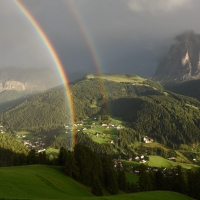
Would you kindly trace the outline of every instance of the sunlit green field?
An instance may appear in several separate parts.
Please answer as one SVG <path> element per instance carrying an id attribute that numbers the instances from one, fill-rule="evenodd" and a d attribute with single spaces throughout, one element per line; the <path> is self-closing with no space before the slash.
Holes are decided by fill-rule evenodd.
<path id="1" fill-rule="evenodd" d="M 26 140 L 30 140 L 37 137 L 34 133 L 25 131 L 18 131 L 16 134 L 16 138 L 21 139 L 19 140 L 25 139 Z M 21 137 L 17 137 L 17 135 L 19 136 Z M 23 137 L 24 136 L 26 137 Z"/>
<path id="2" fill-rule="evenodd" d="M 24 131 L 20 131 L 15 134 L 22 135 L 26 135 L 30 133 L 31 132 Z"/>
<path id="3" fill-rule="evenodd" d="M 177 166 L 178 165 L 179 165 L 184 168 L 189 169 L 194 168 L 192 167 L 197 167 L 199 166 L 195 165 L 183 163 L 170 161 L 166 159 L 159 156 L 149 156 L 149 161 L 147 163 L 148 166 L 160 167 L 164 167 L 168 168 Z"/>
<path id="4" fill-rule="evenodd" d="M 90 189 L 85 187 L 64 175 L 61 171 L 54 167 L 41 165 L 30 165 L 32 166 L 26 165 L 28 166 L 10 167 L 4 167 L 0 168 L 0 198 L 9 198 L 37 199 L 41 198 L 42 199 L 65 199 L 70 196 L 80 196 L 82 197 L 87 196 L 87 197 L 91 196 Z"/>
<path id="5" fill-rule="evenodd" d="M 86 134 L 91 137 L 94 142 L 97 142 L 101 144 L 109 143 L 110 142 L 116 138 L 117 134 L 118 131 L 114 128 L 108 128 L 104 127 L 97 121 L 91 119 L 87 119 L 86 122 L 87 123 L 94 126 L 93 128 L 90 128 L 83 131 Z M 110 118 L 110 124 L 117 125 L 122 125 L 122 121 L 119 119 L 114 118 Z M 95 134 L 98 133 L 98 136 Z"/>
<path id="6" fill-rule="evenodd" d="M 104 74 L 100 75 L 91 74 L 87 75 L 87 78 L 100 78 L 105 79 L 110 81 L 121 82 L 134 82 L 132 83 L 142 82 L 146 80 L 145 78 L 142 78 L 136 75 L 132 75 L 120 74 Z"/>
<path id="7" fill-rule="evenodd" d="M 164 191 L 143 192 L 139 193 L 127 194 L 123 194 L 111 196 L 95 197 L 90 192 L 91 189 L 71 179 L 63 174 L 57 167 L 41 165 L 25 165 L 27 166 L 9 167 L 4 167 L 0 168 L 0 199 L 23 199 L 44 200 L 50 199 L 54 200 L 65 199 L 73 199 L 82 200 L 91 199 L 89 200 L 102 199 L 115 200 L 122 199 L 127 200 L 131 199 L 150 200 L 169 200 L 167 199 L 176 200 L 188 200 L 192 198 L 176 193 Z"/>
<path id="8" fill-rule="evenodd" d="M 52 156 L 52 158 L 58 155 L 59 153 L 59 149 L 49 148 L 47 148 L 46 151 L 47 154 L 51 156 Z"/>

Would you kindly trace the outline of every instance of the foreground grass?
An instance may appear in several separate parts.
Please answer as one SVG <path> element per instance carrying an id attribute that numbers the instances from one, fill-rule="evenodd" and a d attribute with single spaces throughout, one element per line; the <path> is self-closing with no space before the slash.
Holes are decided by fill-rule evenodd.
<path id="1" fill-rule="evenodd" d="M 0 168 L 0 199 L 7 199 L 12 200 L 16 199 L 20 200 L 24 199 L 43 200 L 51 199 L 57 200 L 62 199 L 89 200 L 87 199 L 94 200 L 98 199 L 111 200 L 125 199 L 127 200 L 131 199 L 150 200 L 169 200 L 167 199 L 176 200 L 188 200 L 192 198 L 176 193 L 165 191 L 161 191 L 145 192 L 129 194 L 123 194 L 111 196 L 95 197 L 90 192 L 90 188 L 80 184 L 66 176 L 56 167 L 51 166 L 39 165 L 26 165 L 28 166 L 8 167 L 4 167 Z"/>
<path id="2" fill-rule="evenodd" d="M 191 198 L 184 195 L 179 194 L 174 192 L 162 191 L 154 191 L 152 192 L 143 192 L 128 194 L 119 195 L 111 196 L 95 197 L 81 198 L 77 198 L 77 200 L 81 199 L 83 200 L 87 199 L 94 200 L 102 199 L 103 200 L 133 200 L 131 199 L 140 200 L 175 200 L 191 200 Z"/>
<path id="3" fill-rule="evenodd" d="M 61 171 L 55 167 L 50 166 L 38 165 L 33 165 L 29 166 L 10 167 L 6 167 L 0 168 L 0 198 L 19 199 L 21 198 L 26 199 L 39 199 L 37 198 L 46 199 L 65 199 L 69 196 L 82 196 L 80 197 L 88 196 L 86 197 L 92 196 L 89 189 L 64 175 Z"/>

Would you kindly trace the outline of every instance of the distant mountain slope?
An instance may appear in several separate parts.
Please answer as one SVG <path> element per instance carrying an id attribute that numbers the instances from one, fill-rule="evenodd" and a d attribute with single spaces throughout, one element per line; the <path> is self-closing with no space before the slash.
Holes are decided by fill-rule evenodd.
<path id="1" fill-rule="evenodd" d="M 71 92 L 74 104 L 75 118 L 79 120 L 99 115 L 111 115 L 117 117 L 121 117 L 124 121 L 128 122 L 127 126 L 134 128 L 138 132 L 149 135 L 158 141 L 169 146 L 177 145 L 186 143 L 187 144 L 198 142 L 200 142 L 200 102 L 192 98 L 180 95 L 163 90 L 162 86 L 155 82 L 154 81 L 146 80 L 139 82 L 130 82 L 123 80 L 123 82 L 110 81 L 105 79 L 93 78 L 86 78 L 71 85 Z M 65 92 L 63 88 L 59 88 L 43 93 L 39 94 L 14 107 L 7 110 L 2 114 L 2 118 L 5 125 L 6 126 L 16 130 L 44 127 L 49 127 L 53 125 L 62 125 L 68 123 L 70 118 L 69 112 L 66 112 L 66 103 Z M 112 77 L 113 79 L 117 79 L 117 77 Z"/>
<path id="2" fill-rule="evenodd" d="M 155 82 L 146 80 L 140 83 L 134 84 L 127 82 L 119 82 L 109 81 L 104 79 L 92 78 L 90 79 L 86 78 L 71 85 L 71 90 L 74 103 L 75 115 L 77 119 L 82 119 L 89 116 L 90 117 L 94 115 L 101 114 L 105 110 L 109 103 L 104 104 L 111 99 L 115 99 L 125 97 L 136 97 L 141 95 L 150 94 L 160 94 L 160 90 L 162 90 L 162 86 Z M 50 126 L 54 124 L 61 125 L 65 124 L 69 121 L 69 117 L 66 111 L 66 100 L 65 91 L 61 86 L 43 93 L 33 96 L 17 106 L 11 108 L 4 112 L 3 117 L 6 124 L 16 129 L 46 126 Z"/>
<path id="3" fill-rule="evenodd" d="M 161 63 L 160 64 L 153 77 L 153 79 L 159 81 L 163 83 L 175 82 L 177 83 L 182 82 L 188 80 L 199 79 L 200 77 L 200 34 L 196 34 L 192 31 L 189 31 L 177 36 L 174 43 L 171 47 L 165 60 Z"/>
<path id="4" fill-rule="evenodd" d="M 25 100 L 25 101 L 18 105 L 9 109 L 3 113 L 3 119 L 5 124 L 10 127 L 16 129 L 38 127 L 47 127 L 53 125 L 51 124 L 59 125 L 64 124 L 69 120 L 69 116 L 66 114 L 68 113 L 65 94 L 64 89 L 60 88 L 61 89 L 52 90 L 42 93 L 36 95 L 32 97 Z"/>
<path id="5" fill-rule="evenodd" d="M 182 83 L 176 84 L 167 85 L 166 84 L 165 89 L 173 92 L 176 93 L 188 96 L 195 98 L 198 98 L 196 99 L 200 100 L 200 80 L 193 80 L 191 81 L 187 81 Z"/>
<path id="6" fill-rule="evenodd" d="M 126 121 L 130 123 L 129 125 L 137 131 L 144 133 L 153 138 L 157 141 L 170 147 L 177 149 L 179 144 L 189 144 L 194 143 L 200 140 L 200 102 L 194 99 L 174 94 L 166 91 L 165 95 L 152 95 L 144 96 L 137 98 L 125 98 L 117 99 L 111 102 L 111 112 L 114 116 L 121 117 Z"/>
<path id="7" fill-rule="evenodd" d="M 3 91 L 9 90 L 24 91 L 32 92 L 37 91 L 43 91 L 50 88 L 54 87 L 60 84 L 62 82 L 61 81 L 54 69 L 50 68 L 19 68 L 12 67 L 8 68 L 4 68 L 0 69 L 0 92 Z"/>
<path id="8" fill-rule="evenodd" d="M 0 93 L 0 103 L 10 101 L 14 99 L 19 98 L 26 95 L 28 93 L 24 91 L 19 92 L 21 91 L 11 90 L 6 90 L 1 92 Z"/>

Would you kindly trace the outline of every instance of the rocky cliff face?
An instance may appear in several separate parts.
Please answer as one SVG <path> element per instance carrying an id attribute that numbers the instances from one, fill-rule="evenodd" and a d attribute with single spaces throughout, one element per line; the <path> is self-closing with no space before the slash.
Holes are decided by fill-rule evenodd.
<path id="1" fill-rule="evenodd" d="M 188 31 L 188 32 L 178 36 L 175 38 L 175 42 L 171 47 L 165 60 L 165 61 L 160 64 L 153 77 L 153 79 L 159 81 L 163 83 L 176 82 L 176 83 L 186 81 L 186 80 L 199 79 L 200 77 L 200 34 L 196 34 L 192 31 Z"/>
<path id="2" fill-rule="evenodd" d="M 7 90 L 14 90 L 21 91 L 25 91 L 25 85 L 22 83 L 18 81 L 7 81 L 3 83 L 0 83 L 0 91 Z"/>
<path id="3" fill-rule="evenodd" d="M 60 78 L 59 77 L 55 72 L 54 70 L 48 68 L 38 69 L 23 69 L 11 68 L 7 68 L 5 69 L 0 69 L 0 92 L 7 90 L 12 90 L 32 92 L 44 91 L 45 90 L 56 86 L 60 84 L 61 84 Z"/>

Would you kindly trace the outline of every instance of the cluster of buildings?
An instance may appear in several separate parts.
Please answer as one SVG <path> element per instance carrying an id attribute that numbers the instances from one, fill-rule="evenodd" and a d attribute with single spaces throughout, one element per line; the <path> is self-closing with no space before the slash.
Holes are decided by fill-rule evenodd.
<path id="1" fill-rule="evenodd" d="M 114 168 L 117 169 L 123 170 L 124 168 L 123 163 L 119 160 L 114 160 L 113 165 L 114 163 Z"/>
<path id="2" fill-rule="evenodd" d="M 118 130 L 122 129 L 123 127 L 119 125 L 109 124 L 102 124 L 102 127 L 104 127 L 108 129 L 110 128 L 114 128 Z"/>
<path id="3" fill-rule="evenodd" d="M 23 144 L 29 149 L 34 149 L 39 153 L 45 151 L 44 147 L 45 145 L 45 144 L 42 140 L 42 138 L 34 138 L 30 140 L 23 140 Z"/>
<path id="4" fill-rule="evenodd" d="M 2 124 L 1 126 L 0 124 L 0 133 L 4 133 L 3 128 Z"/>
<path id="5" fill-rule="evenodd" d="M 169 177 L 178 176 L 179 174 L 178 175 L 178 171 L 177 167 L 171 168 L 164 168 L 152 167 L 148 167 L 146 170 L 147 173 L 151 173 L 149 172 L 156 173 L 159 169 L 164 176 L 165 177 Z M 139 174 L 140 172 L 140 168 L 138 166 L 134 167 L 132 166 L 128 166 L 131 168 L 132 168 L 131 174 L 132 173 Z"/>
<path id="6" fill-rule="evenodd" d="M 138 155 L 133 159 L 137 162 L 142 163 L 146 163 L 148 159 L 149 160 L 150 159 L 146 156 L 142 155 Z M 130 158 L 129 161 L 132 161 L 132 158 Z"/>

